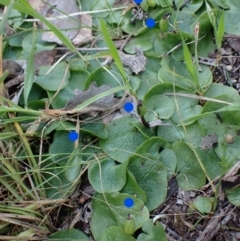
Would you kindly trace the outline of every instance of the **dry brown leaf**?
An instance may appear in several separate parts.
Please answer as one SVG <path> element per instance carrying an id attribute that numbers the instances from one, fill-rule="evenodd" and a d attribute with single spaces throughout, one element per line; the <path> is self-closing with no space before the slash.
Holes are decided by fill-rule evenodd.
<path id="1" fill-rule="evenodd" d="M 126 54 L 121 51 L 119 51 L 119 54 L 121 59 L 124 66 L 129 67 L 132 71 L 133 73 L 138 74 L 140 72 L 145 70 L 145 68 L 147 60 L 145 56 L 144 55 L 142 50 L 136 47 L 135 49 L 136 51 L 136 55 L 134 55 Z"/>
<path id="2" fill-rule="evenodd" d="M 72 39 L 78 34 L 80 27 L 80 20 L 79 16 L 68 17 L 64 18 L 56 18 L 63 15 L 63 12 L 66 16 L 69 14 L 79 12 L 79 9 L 75 1 L 66 1 L 52 0 L 48 0 L 47 2 L 42 9 L 41 12 L 42 15 L 47 18 L 53 17 L 57 19 L 52 20 L 48 20 L 52 23 L 68 37 Z M 55 42 L 59 44 L 63 43 L 61 41 L 53 32 L 45 31 L 42 35 L 42 40 L 48 42 Z M 42 24 L 42 26 L 44 30 L 48 30 L 47 26 Z"/>
<path id="3" fill-rule="evenodd" d="M 79 32 L 76 37 L 74 37 L 72 41 L 74 45 L 76 45 L 80 46 L 91 41 L 93 37 L 92 36 L 92 18 L 91 16 L 87 14 L 84 14 L 80 16 L 81 26 L 81 28 Z"/>
<path id="4" fill-rule="evenodd" d="M 29 3 L 32 7 L 34 9 L 39 12 L 40 12 L 43 7 L 44 7 L 45 3 L 45 1 L 39 0 L 28 0 Z"/>
<path id="5" fill-rule="evenodd" d="M 45 66 L 52 65 L 53 61 L 54 62 L 56 54 L 57 54 L 57 50 L 45 50 L 47 51 L 42 51 L 37 53 L 36 55 L 35 53 L 34 60 L 34 68 L 35 70 L 39 68 L 41 66 Z"/>

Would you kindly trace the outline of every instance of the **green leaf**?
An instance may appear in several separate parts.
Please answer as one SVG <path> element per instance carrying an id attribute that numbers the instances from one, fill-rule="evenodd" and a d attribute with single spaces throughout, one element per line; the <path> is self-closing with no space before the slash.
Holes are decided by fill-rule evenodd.
<path id="1" fill-rule="evenodd" d="M 54 91 L 60 90 L 65 88 L 68 84 L 70 76 L 69 68 L 67 64 L 64 62 L 60 62 L 62 63 L 57 64 L 51 72 L 47 74 L 51 67 L 47 66 L 43 66 L 39 68 L 39 73 L 36 79 L 36 83 L 40 86 L 45 90 Z"/>
<path id="2" fill-rule="evenodd" d="M 138 236 L 137 241 L 157 241 L 155 240 L 162 241 L 167 241 L 166 233 L 165 232 L 163 227 L 161 223 L 157 222 L 155 225 L 151 219 L 149 220 L 143 224 L 142 229 L 145 232 L 143 233 L 142 233 Z"/>
<path id="3" fill-rule="evenodd" d="M 106 139 L 102 139 L 99 141 L 100 147 L 108 156 L 117 161 L 122 163 L 128 160 L 128 159 L 142 143 L 146 139 L 142 134 L 137 131 L 137 128 L 132 125 L 132 122 L 136 123 L 138 121 L 137 120 L 129 116 L 124 116 L 126 117 L 123 117 L 113 121 L 106 126 L 108 133 L 108 138 Z"/>
<path id="4" fill-rule="evenodd" d="M 233 188 L 229 190 L 226 191 L 227 197 L 230 203 L 231 203 L 235 206 L 240 206 L 240 187 L 237 187 Z"/>
<path id="5" fill-rule="evenodd" d="M 15 132 L 8 132 L 6 133 L 0 133 L 0 139 L 2 140 L 10 138 L 19 135 Z"/>
<path id="6" fill-rule="evenodd" d="M 27 63 L 26 71 L 24 77 L 24 104 L 26 108 L 28 103 L 27 104 L 28 97 L 34 81 L 34 60 L 35 48 L 36 36 L 36 32 L 37 31 L 33 30 L 32 41 L 32 47 L 30 52 L 28 56 Z"/>
<path id="7" fill-rule="evenodd" d="M 117 226 L 113 226 L 108 228 L 102 233 L 101 237 L 96 239 L 96 241 L 111 241 L 115 240 L 120 241 L 133 241 L 137 240 L 130 235 L 125 233 L 125 232 L 121 227 Z"/>
<path id="8" fill-rule="evenodd" d="M 157 119 L 168 119 L 173 115 L 175 108 L 173 101 L 168 97 L 164 95 L 159 95 L 161 94 L 157 95 L 154 95 L 149 98 L 144 98 L 143 103 L 143 104 L 147 109 L 147 113 L 145 114 L 145 118 L 148 123 Z"/>
<path id="9" fill-rule="evenodd" d="M 52 50 L 56 45 L 55 43 L 48 43 L 44 41 L 41 40 L 41 32 L 37 30 L 34 30 L 34 32 L 27 35 L 22 41 L 22 47 L 25 52 L 30 53 L 32 52 L 32 48 L 34 48 L 34 52 L 35 54 L 42 51 Z M 34 42 L 34 46 L 33 44 Z"/>
<path id="10" fill-rule="evenodd" d="M 185 63 L 189 72 L 191 75 L 196 84 L 198 85 L 198 66 L 194 65 L 192 59 L 190 52 L 183 38 L 182 37 L 183 51 Z"/>
<path id="11" fill-rule="evenodd" d="M 50 144 L 49 153 L 51 155 L 51 159 L 53 162 L 62 163 L 66 164 L 67 159 L 74 149 L 74 147 L 73 143 L 69 140 L 68 136 L 69 132 L 67 131 L 57 131 L 56 133 L 55 131 L 53 142 Z"/>
<path id="12" fill-rule="evenodd" d="M 71 155 L 66 163 L 65 170 L 65 175 L 67 180 L 72 183 L 76 182 L 77 178 L 79 181 L 79 176 L 81 172 L 82 161 L 81 150 L 79 148 L 75 148 Z"/>
<path id="13" fill-rule="evenodd" d="M 47 92 L 49 97 L 52 101 L 51 100 L 51 104 L 52 108 L 57 109 L 64 108 L 69 100 L 74 97 L 74 90 L 78 89 L 80 90 L 84 90 L 85 83 L 87 78 L 88 78 L 89 74 L 87 71 L 82 70 L 80 71 L 71 71 L 70 76 L 69 82 L 67 86 L 63 89 L 58 92 L 57 96 L 56 96 L 52 99 L 52 98 L 55 94 L 55 92 L 53 91 L 49 91 Z M 80 79 L 81 81 L 78 80 Z"/>
<path id="14" fill-rule="evenodd" d="M 81 132 L 83 133 L 87 133 L 91 135 L 91 136 L 95 136 L 102 139 L 106 139 L 108 137 L 108 133 L 106 129 L 106 127 L 103 123 L 99 122 L 101 123 L 92 123 L 88 122 L 90 123 L 83 123 L 81 126 Z"/>
<path id="15" fill-rule="evenodd" d="M 174 113 L 171 118 L 176 124 L 181 124 L 184 120 L 199 114 L 202 112 L 202 106 L 198 105 L 198 99 L 189 98 L 188 99 L 187 94 L 193 94 L 192 92 L 182 91 L 177 92 L 180 93 L 186 94 L 186 97 L 182 96 L 178 96 L 171 97 L 171 98 L 175 105 L 175 109 Z"/>
<path id="16" fill-rule="evenodd" d="M 61 230 L 54 233 L 49 236 L 48 241 L 86 241 L 90 240 L 88 236 L 86 234 L 79 230 L 75 229 L 68 229 L 66 230 Z"/>
<path id="17" fill-rule="evenodd" d="M 183 189 L 184 190 L 189 190 L 198 189 L 205 185 L 206 179 L 206 177 L 196 158 L 196 157 L 192 151 L 188 146 L 188 145 L 183 142 L 175 142 L 172 147 L 178 159 L 177 170 L 179 173 L 177 177 L 179 187 Z"/>
<path id="18" fill-rule="evenodd" d="M 216 44 L 218 49 L 220 49 L 222 43 L 222 39 L 224 34 L 225 26 L 225 16 L 224 18 L 225 14 L 224 11 L 221 11 L 220 14 L 218 25 L 216 32 Z"/>
<path id="19" fill-rule="evenodd" d="M 121 189 L 121 193 L 126 193 L 132 196 L 134 196 L 140 199 L 145 203 L 147 199 L 146 193 L 144 191 L 138 184 L 133 174 L 128 170 L 127 171 L 127 179 L 125 184 L 122 190 Z"/>
<path id="20" fill-rule="evenodd" d="M 131 54 L 135 54 L 135 52 L 134 47 L 138 47 L 137 46 L 143 51 L 147 51 L 151 49 L 152 49 L 153 45 L 152 44 L 148 39 L 149 36 L 145 34 L 144 34 L 140 36 L 138 36 L 134 38 L 125 46 L 124 51 L 126 51 L 126 52 Z"/>
<path id="21" fill-rule="evenodd" d="M 167 193 L 167 171 L 163 164 L 159 160 L 153 156 L 149 154 L 145 154 L 141 153 L 141 155 L 135 155 L 130 158 L 128 168 L 135 177 L 138 184 L 145 192 L 147 196 L 147 200 L 146 205 L 150 211 L 154 210 L 157 207 L 163 202 L 166 197 Z"/>
<path id="22" fill-rule="evenodd" d="M 103 20 L 101 18 L 100 22 L 101 30 L 103 34 L 105 40 L 108 46 L 114 60 L 117 66 L 125 81 L 125 83 L 128 87 L 129 84 L 127 84 L 127 78 L 125 74 L 125 73 L 120 57 L 116 48 L 110 36 L 105 24 Z"/>
<path id="23" fill-rule="evenodd" d="M 230 9 L 232 10 L 225 11 L 225 27 L 224 32 L 228 33 L 226 34 L 230 34 L 239 35 L 240 33 L 240 28 L 239 24 L 238 24 L 240 20 L 239 9 Z"/>
<path id="24" fill-rule="evenodd" d="M 121 190 L 122 189 L 126 182 L 126 173 L 128 162 L 123 163 L 123 164 L 116 165 L 114 160 L 108 159 L 110 158 L 106 158 L 101 160 L 93 162 L 90 166 L 88 170 L 88 176 L 89 180 L 95 191 L 99 193 L 104 193 L 117 192 Z"/>
<path id="25" fill-rule="evenodd" d="M 149 219 L 149 213 L 147 209 L 144 205 L 143 201 L 135 197 L 128 194 L 118 193 L 105 193 L 104 196 L 101 194 L 97 194 L 93 197 L 92 202 L 93 213 L 91 219 L 90 225 L 93 236 L 96 241 L 101 240 L 99 237 L 103 234 L 104 230 L 112 226 L 119 226 L 123 228 L 126 219 L 128 215 L 132 215 L 135 225 L 135 230 L 139 229 L 145 221 Z M 134 200 L 134 205 L 130 208 L 126 208 L 124 205 L 124 200 L 130 197 Z"/>
<path id="26" fill-rule="evenodd" d="M 195 208 L 200 212 L 204 214 L 205 213 L 210 213 L 212 209 L 213 203 L 211 201 L 208 197 L 198 197 L 192 204 L 194 208 Z"/>
<path id="27" fill-rule="evenodd" d="M 44 181 L 44 183 L 43 183 L 47 198 L 52 199 L 57 199 L 66 198 L 70 195 L 71 195 L 75 188 L 75 185 L 72 185 L 66 178 L 64 171 L 64 166 L 57 165 L 50 160 L 43 160 L 41 166 L 41 173 L 43 177 Z"/>

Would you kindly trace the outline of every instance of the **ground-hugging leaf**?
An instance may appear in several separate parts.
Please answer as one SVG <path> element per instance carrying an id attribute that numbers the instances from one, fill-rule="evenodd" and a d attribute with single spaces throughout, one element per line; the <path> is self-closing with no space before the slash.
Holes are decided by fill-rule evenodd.
<path id="1" fill-rule="evenodd" d="M 81 148 L 77 147 L 79 148 L 75 148 L 73 152 L 66 163 L 65 167 L 65 174 L 66 178 L 69 182 L 73 183 L 78 179 L 80 178 L 80 174 L 82 165 L 82 157 L 81 152 L 82 152 Z"/>
<path id="2" fill-rule="evenodd" d="M 198 105 L 198 100 L 196 99 L 180 96 L 172 96 L 171 98 L 172 100 L 175 104 L 175 109 L 174 113 L 171 118 L 175 123 L 180 124 L 184 121 L 184 120 L 199 114 L 202 112 L 202 106 Z M 177 93 L 182 94 L 192 94 L 194 93 L 184 91 L 180 91 Z"/>
<path id="3" fill-rule="evenodd" d="M 167 141 L 159 137 L 154 136 L 148 139 L 144 142 L 142 144 L 136 151 L 136 155 L 137 154 L 141 155 L 143 153 L 147 153 L 155 157 L 159 157 L 161 154 L 162 149 L 166 147 L 168 143 Z"/>
<path id="4" fill-rule="evenodd" d="M 44 90 L 53 91 L 64 89 L 68 84 L 70 76 L 70 71 L 69 73 L 68 65 L 64 62 L 62 62 L 55 66 L 55 67 L 51 72 L 46 75 L 46 74 L 49 70 L 52 67 L 47 66 L 43 66 L 39 68 L 39 73 L 36 79 L 36 83 L 41 86 Z"/>
<path id="5" fill-rule="evenodd" d="M 173 101 L 167 96 L 158 94 L 160 95 L 156 95 L 149 97 L 151 98 L 145 98 L 143 103 L 147 110 L 146 114 L 145 115 L 145 119 L 148 123 L 149 122 L 153 121 L 159 118 L 160 119 L 168 119 L 173 115 L 175 108 Z"/>
<path id="6" fill-rule="evenodd" d="M 169 179 L 175 172 L 175 171 L 177 164 L 177 158 L 175 153 L 172 149 L 168 148 L 164 148 L 161 152 L 160 159 L 164 166 L 166 167 L 167 171 L 167 178 Z"/>
<path id="7" fill-rule="evenodd" d="M 226 192 L 227 197 L 230 203 L 234 204 L 232 205 L 240 206 L 240 187 L 235 187 L 229 190 L 225 190 Z"/>
<path id="8" fill-rule="evenodd" d="M 205 197 L 197 197 L 199 198 L 195 199 L 191 205 L 192 206 L 198 210 L 200 212 L 204 214 L 205 213 L 210 213 L 212 209 L 213 204 L 211 200 L 209 199 L 211 198 Z"/>
<path id="9" fill-rule="evenodd" d="M 69 100 L 74 97 L 74 92 L 76 89 L 80 90 L 84 90 L 85 83 L 89 75 L 90 74 L 86 71 L 84 70 L 81 70 L 77 71 L 71 71 L 71 73 L 68 85 L 63 89 L 59 91 L 57 95 L 54 94 L 57 92 L 49 91 L 48 92 L 49 99 L 51 99 L 51 106 L 55 109 L 57 109 L 64 108 Z"/>
<path id="10" fill-rule="evenodd" d="M 119 72 L 112 70 L 107 71 L 103 68 L 101 67 L 91 73 L 88 77 L 85 83 L 85 88 L 89 88 L 92 82 L 96 82 L 97 86 L 107 85 L 108 86 L 112 87 L 116 87 L 123 84 L 123 78 L 119 73 Z M 118 94 L 119 96 L 119 93 Z"/>
<path id="11" fill-rule="evenodd" d="M 144 223 L 142 227 L 142 231 L 143 229 L 144 233 L 142 233 L 138 236 L 137 241 L 167 241 L 166 233 L 165 232 L 163 227 L 161 223 L 157 222 L 155 225 L 151 219 L 150 219 Z"/>
<path id="12" fill-rule="evenodd" d="M 122 163 L 128 160 L 129 157 L 134 153 L 138 146 L 142 144 L 142 142 L 146 139 L 142 134 L 138 132 L 136 127 L 135 127 L 130 123 L 134 122 L 138 122 L 137 120 L 129 116 L 124 116 L 126 117 L 123 117 L 113 121 L 106 126 L 108 133 L 108 138 L 106 139 L 102 139 L 99 141 L 100 147 L 108 156 L 117 161 Z"/>
<path id="13" fill-rule="evenodd" d="M 225 134 L 218 134 L 218 136 L 220 136 L 218 140 L 218 145 L 215 149 L 215 151 L 219 158 L 222 160 L 221 164 L 224 173 L 235 164 L 239 161 L 239 153 L 240 137 L 238 134 L 238 130 L 235 129 L 235 132 L 233 126 L 226 126 L 224 132 L 225 130 Z M 233 141 L 228 142 L 226 138 L 228 134 L 233 136 Z M 238 125 L 237 128 L 239 128 Z"/>
<path id="14" fill-rule="evenodd" d="M 48 50 L 52 50 L 56 45 L 55 43 L 48 43 L 46 42 L 41 40 L 41 35 L 42 33 L 40 31 L 36 33 L 35 53 L 35 54 L 39 52 Z M 22 41 L 22 47 L 25 52 L 30 53 L 33 39 L 33 33 L 29 33 Z"/>
<path id="15" fill-rule="evenodd" d="M 51 160 L 46 160 L 42 161 L 41 169 L 41 173 L 44 178 L 44 188 L 48 199 L 56 199 L 67 198 L 74 190 L 75 186 L 72 185 L 66 178 L 64 171 L 65 170 L 64 166 L 60 166 L 54 163 L 53 164 Z"/>
<path id="16" fill-rule="evenodd" d="M 90 240 L 88 236 L 83 232 L 79 230 L 75 229 L 68 229 L 66 230 L 61 230 L 54 233 L 49 236 L 48 241 L 88 241 Z"/>
<path id="17" fill-rule="evenodd" d="M 188 125 L 184 127 L 176 125 L 173 121 L 169 120 L 168 119 L 168 124 L 169 122 L 170 126 L 159 126 L 158 129 L 158 135 L 159 137 L 164 139 L 168 142 L 170 143 L 174 143 L 181 140 L 192 144 L 194 147 L 199 148 L 201 143 L 202 138 L 206 135 L 205 134 L 201 126 L 196 122 L 192 124 Z"/>
<path id="18" fill-rule="evenodd" d="M 176 155 L 178 160 L 177 164 L 177 168 L 176 172 L 180 174 L 177 175 L 178 184 L 181 189 L 185 190 L 189 190 L 198 189 L 205 185 L 206 180 L 206 176 L 201 167 L 196 157 L 192 151 L 186 143 L 180 141 L 173 144 L 172 147 Z"/>
<path id="19" fill-rule="evenodd" d="M 163 202 L 166 197 L 167 193 L 167 171 L 162 162 L 158 160 L 158 158 L 146 153 L 141 153 L 141 155 L 134 155 L 129 159 L 129 163 L 128 168 L 135 177 L 138 184 L 145 192 L 147 196 L 147 200 L 146 205 L 150 211 L 154 210 L 157 207 Z"/>
<path id="20" fill-rule="evenodd" d="M 55 131 L 53 142 L 50 144 L 49 153 L 51 155 L 51 159 L 53 162 L 65 164 L 70 154 L 73 152 L 74 148 L 73 142 L 70 141 L 68 137 L 69 133 L 68 131 L 57 131 L 56 133 Z"/>
<path id="21" fill-rule="evenodd" d="M 101 239 L 96 239 L 96 241 L 127 241 L 135 241 L 136 239 L 130 235 L 125 233 L 125 232 L 121 227 L 117 226 L 113 226 L 108 228 L 103 232 L 103 233 L 100 238 Z"/>
<path id="22" fill-rule="evenodd" d="M 194 81 L 186 66 L 183 62 L 177 61 L 170 56 L 169 56 L 162 59 L 161 64 L 162 68 L 160 68 L 158 73 L 158 77 L 161 82 L 168 83 L 172 83 L 172 84 L 180 86 L 189 90 L 191 90 L 196 91 L 197 85 Z M 208 67 L 201 65 L 202 71 L 198 73 L 198 82 L 201 89 L 205 89 L 211 84 L 212 80 L 212 76 L 211 72 Z"/>
<path id="23" fill-rule="evenodd" d="M 239 24 L 240 19 L 239 12 L 239 8 L 237 9 L 233 9 L 226 11 L 225 12 L 225 29 L 224 29 L 226 33 L 231 34 L 239 35 L 240 33 L 240 28 L 238 22 Z"/>
<path id="24" fill-rule="evenodd" d="M 132 215 L 135 225 L 135 230 L 139 229 L 143 224 L 143 223 L 147 221 L 149 217 L 149 213 L 147 208 L 144 205 L 143 201 L 133 196 L 123 193 L 105 193 L 104 196 L 101 194 L 95 194 L 92 200 L 92 206 L 93 212 L 92 217 L 90 223 L 91 231 L 96 241 L 101 241 L 100 237 L 103 232 L 108 228 L 112 226 L 119 226 L 123 228 L 126 220 L 129 214 Z M 124 200 L 127 198 L 132 198 L 135 204 L 130 208 L 124 207 Z"/>
<path id="25" fill-rule="evenodd" d="M 115 161 L 111 159 L 107 158 L 101 160 L 93 162 L 88 169 L 88 176 L 89 180 L 95 191 L 99 193 L 103 193 L 117 192 L 121 190 L 125 184 L 126 182 L 126 174 L 128 162 L 121 164 L 116 165 Z"/>
<path id="26" fill-rule="evenodd" d="M 140 199 L 145 203 L 146 203 L 147 199 L 146 193 L 144 191 L 138 184 L 133 174 L 128 170 L 127 173 L 127 179 L 125 184 L 121 191 L 121 193 L 126 193 L 130 195 L 134 196 Z"/>
<path id="27" fill-rule="evenodd" d="M 106 129 L 106 126 L 102 123 L 101 122 L 97 123 L 93 123 L 89 122 L 90 123 L 85 123 L 81 125 L 81 132 L 83 133 L 87 133 L 91 135 L 91 136 L 95 136 L 102 139 L 106 139 L 108 135 L 108 133 Z"/>
<path id="28" fill-rule="evenodd" d="M 231 87 L 223 85 L 223 84 L 218 83 L 214 83 L 204 92 L 204 96 L 212 98 L 217 98 L 219 96 L 224 95 L 222 94 L 229 96 L 230 99 L 231 97 L 231 102 L 235 101 L 239 101 L 240 99 L 240 98 L 239 94 L 237 90 Z"/>
<path id="29" fill-rule="evenodd" d="M 144 97 L 144 96 L 149 89 L 159 83 L 159 81 L 157 75 L 158 71 L 160 67 L 159 60 L 159 58 L 148 57 L 147 59 L 147 63 L 145 67 L 145 71 L 138 74 L 139 79 L 141 80 L 140 85 L 136 93 L 138 98 L 142 100 Z"/>
<path id="30" fill-rule="evenodd" d="M 151 49 L 152 47 L 151 41 L 150 43 L 148 40 L 148 38 L 146 34 L 140 36 L 138 36 L 130 41 L 125 47 L 124 50 L 128 53 L 134 54 L 135 53 L 134 48 L 135 47 L 140 47 L 142 51 L 147 51 Z"/>

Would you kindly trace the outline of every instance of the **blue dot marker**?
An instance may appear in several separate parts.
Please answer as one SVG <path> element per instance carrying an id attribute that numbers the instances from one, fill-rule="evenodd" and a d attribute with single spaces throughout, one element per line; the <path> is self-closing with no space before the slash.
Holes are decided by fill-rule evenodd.
<path id="1" fill-rule="evenodd" d="M 124 105 L 124 109 L 126 112 L 130 112 L 133 111 L 134 107 L 134 105 L 130 102 L 126 102 Z"/>
<path id="2" fill-rule="evenodd" d="M 149 28 L 153 28 L 154 27 L 156 23 L 154 19 L 152 18 L 147 18 L 146 21 L 146 26 Z"/>
<path id="3" fill-rule="evenodd" d="M 134 0 L 135 4 L 141 4 L 142 0 Z"/>
<path id="4" fill-rule="evenodd" d="M 131 208 L 134 204 L 134 200 L 131 198 L 127 198 L 124 200 L 124 204 L 127 208 Z"/>
<path id="5" fill-rule="evenodd" d="M 78 133 L 74 131 L 70 132 L 68 136 L 71 142 L 72 141 L 73 142 L 77 140 L 78 138 Z"/>

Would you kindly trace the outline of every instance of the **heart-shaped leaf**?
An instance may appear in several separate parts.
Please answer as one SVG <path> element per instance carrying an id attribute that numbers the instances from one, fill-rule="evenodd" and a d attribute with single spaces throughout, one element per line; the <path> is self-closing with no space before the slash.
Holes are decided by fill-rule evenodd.
<path id="1" fill-rule="evenodd" d="M 167 193 L 167 171 L 163 164 L 159 160 L 153 156 L 149 154 L 145 154 L 141 153 L 141 155 L 135 155 L 130 158 L 128 168 L 135 177 L 138 184 L 145 192 L 147 196 L 147 200 L 146 205 L 150 211 L 154 210 L 157 207 L 163 202 L 166 197 Z"/>
<path id="2" fill-rule="evenodd" d="M 138 236 L 137 241 L 157 241 L 155 240 L 163 241 L 167 241 L 167 239 L 166 234 L 162 225 L 158 221 L 155 225 L 152 220 L 149 220 L 143 224 L 142 229 L 145 232 L 143 233 L 142 233 Z"/>
<path id="3" fill-rule="evenodd" d="M 112 226 L 119 226 L 123 228 L 125 222 L 128 215 L 132 215 L 135 225 L 135 230 L 139 229 L 143 224 L 149 218 L 149 214 L 147 209 L 144 204 L 141 200 L 133 196 L 127 194 L 121 193 L 105 193 L 104 196 L 101 194 L 95 194 L 92 200 L 92 204 L 93 212 L 90 224 L 92 233 L 96 241 L 101 240 L 100 237 L 106 229 Z M 134 205 L 130 208 L 126 208 L 124 205 L 124 201 L 126 198 L 130 198 L 134 201 Z"/>
<path id="4" fill-rule="evenodd" d="M 47 66 L 43 66 L 39 68 L 39 73 L 36 79 L 36 83 L 42 87 L 44 89 L 50 91 L 55 91 L 63 89 L 68 85 L 68 82 L 70 77 L 70 73 L 68 67 L 68 65 L 64 62 L 62 62 L 55 66 L 55 67 L 51 72 L 46 75 L 46 74 L 49 70 L 52 67 Z"/>
<path id="5" fill-rule="evenodd" d="M 100 193 L 106 192 L 108 193 L 113 192 L 117 192 L 121 190 L 125 184 L 126 180 L 126 171 L 128 163 L 129 162 L 126 162 L 122 164 L 116 165 L 115 161 L 107 158 L 100 160 L 92 163 L 89 168 L 88 171 L 88 177 L 90 182 L 94 189 L 95 190 Z"/>

